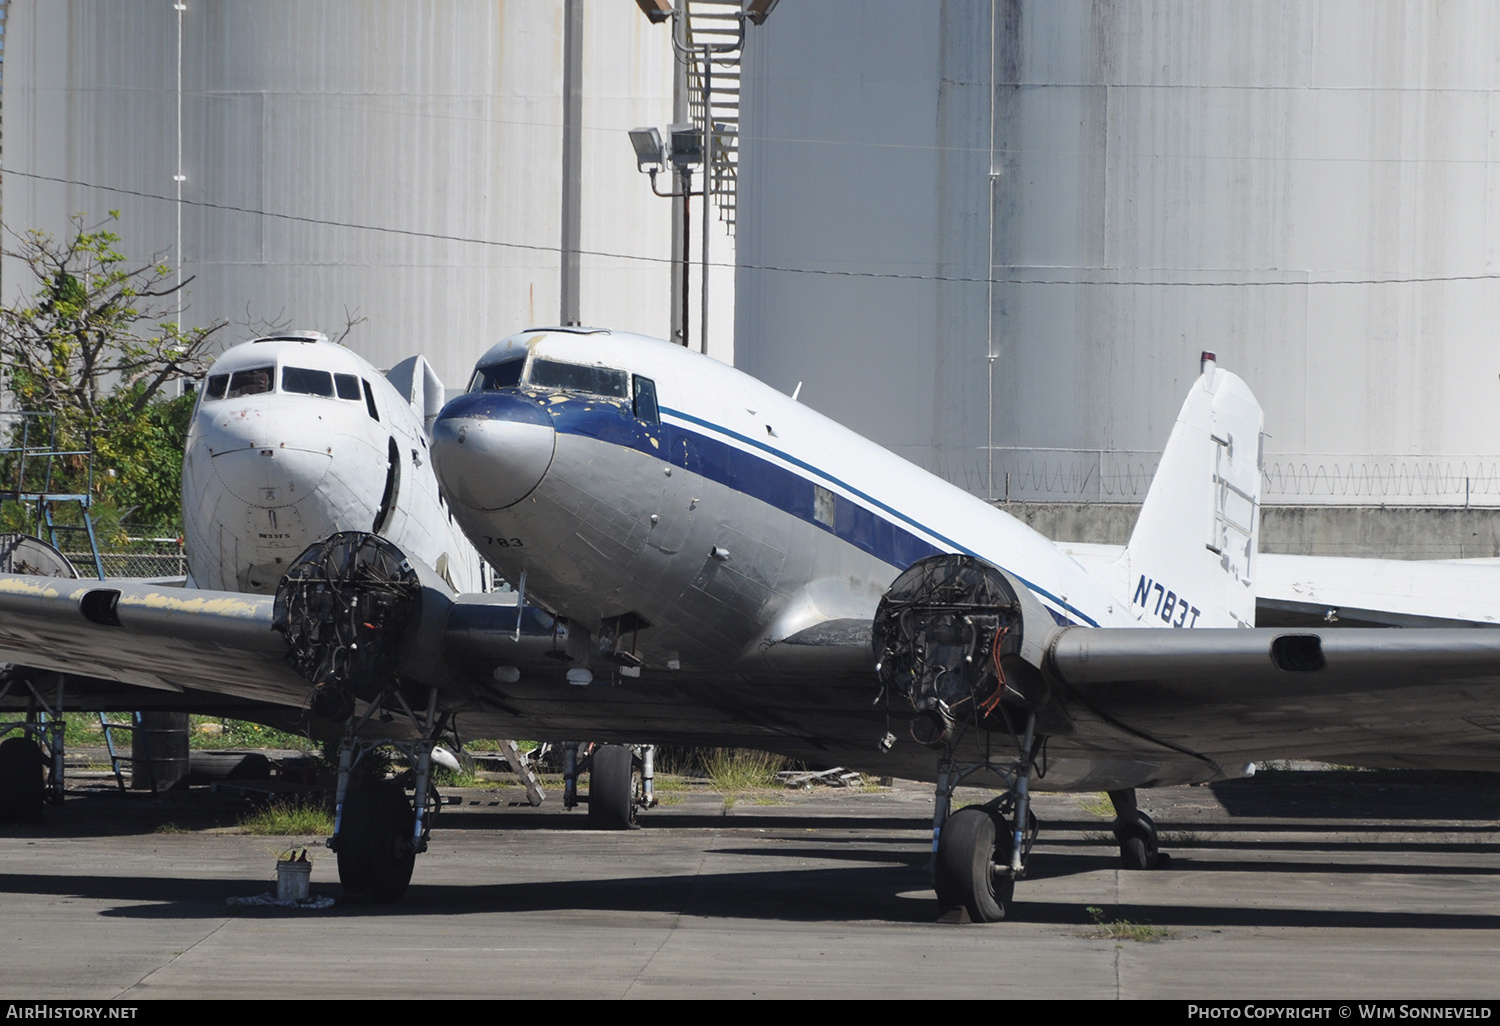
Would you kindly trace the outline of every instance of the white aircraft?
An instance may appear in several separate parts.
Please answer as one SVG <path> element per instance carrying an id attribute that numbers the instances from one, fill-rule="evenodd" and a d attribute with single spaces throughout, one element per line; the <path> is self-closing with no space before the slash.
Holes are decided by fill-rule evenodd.
<path id="1" fill-rule="evenodd" d="M 203 384 L 186 443 L 182 482 L 185 539 L 193 587 L 270 594 L 288 567 L 307 547 L 341 531 L 362 530 L 380 535 L 430 566 L 458 592 L 481 591 L 482 566 L 473 548 L 453 525 L 428 460 L 428 428 L 443 402 L 443 386 L 422 356 L 411 357 L 392 370 L 390 381 L 352 351 L 315 332 L 296 332 L 256 339 L 229 349 L 214 363 Z"/>
<path id="2" fill-rule="evenodd" d="M 443 385 L 421 356 L 411 357 L 384 376 L 351 351 L 317 332 L 293 332 L 254 339 L 231 349 L 215 360 L 202 385 L 185 446 L 182 485 L 183 528 L 192 574 L 185 586 L 193 591 L 271 593 L 284 572 L 310 546 L 344 531 L 370 531 L 391 541 L 409 558 L 430 567 L 450 588 L 471 592 L 488 591 L 487 568 L 453 521 L 439 491 L 428 454 L 428 430 L 444 397 Z M 62 705 L 61 694 L 94 707 L 170 708 L 263 718 L 285 709 L 298 718 L 310 699 L 332 704 L 318 711 L 333 721 L 345 720 L 355 705 L 352 694 L 340 689 L 232 692 L 258 704 L 246 707 L 225 706 L 222 695 L 156 673 L 100 674 L 152 689 L 150 696 L 100 684 L 74 662 L 70 681 L 55 676 L 28 697 Z M 34 741 L 17 736 L 5 744 L 0 767 L 26 783 L 2 811 L 15 818 L 35 818 L 40 812 L 40 791 L 30 786 L 40 753 Z M 11 670 L 3 688 L 26 683 L 29 666 Z M 86 613 L 107 624 L 114 615 L 106 601 Z M 49 743 L 55 763 L 61 760 L 57 738 Z M 54 769 L 54 789 L 60 794 L 61 774 Z"/>
<path id="3" fill-rule="evenodd" d="M 936 884 L 940 904 L 982 921 L 1002 918 L 1037 833 L 1028 798 L 1031 788 L 1109 790 L 1125 865 L 1161 865 L 1154 825 L 1135 805 L 1135 787 L 1233 777 L 1257 759 L 1304 757 L 1367 765 L 1497 768 L 1488 712 L 1500 686 L 1500 634 L 1468 630 L 1254 630 L 1260 410 L 1241 381 L 1207 360 L 1185 403 L 1129 546 L 1118 559 L 1086 567 L 1031 530 L 735 370 L 663 342 L 606 331 L 551 329 L 508 338 L 481 359 L 468 393 L 448 404 L 433 424 L 432 456 L 455 516 L 485 557 L 526 593 L 524 606 L 456 592 L 432 570 L 380 537 L 343 535 L 300 556 L 271 598 L 203 592 L 194 600 L 146 586 L 66 585 L 0 576 L 0 658 L 120 679 L 141 677 L 287 702 L 350 693 L 376 711 L 410 719 L 417 735 L 408 745 L 419 767 L 455 716 L 478 732 L 762 748 L 810 761 L 938 780 Z M 410 800 L 384 786 L 350 792 L 335 841 L 379 899 L 400 896 L 427 837 L 426 788 Z M 637 786 L 630 750 L 612 744 L 596 755 L 597 796 L 623 826 Z M 945 815 L 957 782 L 978 771 L 997 775 L 1006 793 L 993 803 Z"/>

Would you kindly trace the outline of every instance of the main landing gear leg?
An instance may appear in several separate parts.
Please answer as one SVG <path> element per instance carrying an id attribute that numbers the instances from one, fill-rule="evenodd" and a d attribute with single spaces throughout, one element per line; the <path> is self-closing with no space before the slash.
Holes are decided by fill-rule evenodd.
<path id="1" fill-rule="evenodd" d="M 1007 794 L 983 806 L 968 806 L 943 817 L 955 788 L 965 774 L 956 771 L 947 757 L 940 765 L 940 783 L 935 821 L 934 886 L 944 915 L 961 909 L 971 922 L 997 922 L 1003 920 L 1012 901 L 1015 882 L 1025 874 L 1027 858 L 1039 828 L 1029 808 L 1029 781 L 1035 753 L 1035 715 L 1028 715 L 1021 756 L 1010 775 Z"/>
<path id="2" fill-rule="evenodd" d="M 1129 870 L 1164 869 L 1169 867 L 1171 860 L 1170 854 L 1159 850 L 1157 830 L 1151 817 L 1137 806 L 1135 788 L 1107 792 L 1117 812 L 1112 831 L 1119 843 L 1122 868 Z"/>
<path id="3" fill-rule="evenodd" d="M 327 845 L 337 853 L 339 873 L 346 899 L 387 903 L 397 901 L 409 886 L 416 854 L 427 850 L 433 819 L 442 802 L 432 783 L 433 751 L 447 726 L 448 716 L 436 713 L 437 693 L 430 690 L 425 714 L 414 713 L 398 692 L 389 692 L 357 718 L 351 718 L 341 744 L 334 833 Z M 415 788 L 410 800 L 401 786 L 393 780 L 354 780 L 354 769 L 371 750 L 384 746 L 396 747 L 413 767 Z M 420 728 L 418 739 L 359 738 L 357 731 L 391 700 Z"/>

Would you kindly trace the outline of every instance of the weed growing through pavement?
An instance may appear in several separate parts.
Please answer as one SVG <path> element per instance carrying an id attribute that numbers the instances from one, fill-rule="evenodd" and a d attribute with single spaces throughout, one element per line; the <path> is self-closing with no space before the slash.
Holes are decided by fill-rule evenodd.
<path id="1" fill-rule="evenodd" d="M 1167 938 L 1170 934 L 1166 929 L 1148 924 L 1141 924 L 1122 919 L 1106 922 L 1103 908 L 1088 906 L 1085 910 L 1094 921 L 1094 929 L 1091 935 L 1101 939 L 1126 940 L 1138 942 L 1156 942 Z"/>

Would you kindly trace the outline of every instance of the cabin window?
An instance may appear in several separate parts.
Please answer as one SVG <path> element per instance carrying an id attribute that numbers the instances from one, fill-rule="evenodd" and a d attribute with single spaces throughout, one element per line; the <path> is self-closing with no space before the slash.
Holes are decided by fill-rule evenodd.
<path id="1" fill-rule="evenodd" d="M 282 392 L 305 394 L 327 397 L 332 397 L 334 393 L 334 386 L 331 373 L 325 370 L 287 366 L 282 369 Z"/>
<path id="2" fill-rule="evenodd" d="M 629 399 L 629 376 L 625 371 L 604 367 L 575 365 L 537 358 L 532 364 L 529 381 L 533 386 L 557 388 L 622 399 Z"/>
<path id="3" fill-rule="evenodd" d="M 335 374 L 334 379 L 338 398 L 348 400 L 358 401 L 361 397 L 360 385 L 357 376 L 349 374 Z"/>
<path id="4" fill-rule="evenodd" d="M 520 384 L 526 357 L 522 354 L 506 361 L 477 368 L 469 387 L 470 392 L 486 391 L 514 387 Z"/>
<path id="5" fill-rule="evenodd" d="M 224 398 L 229 378 L 228 374 L 209 375 L 206 383 L 205 392 L 206 398 L 215 400 Z"/>
<path id="6" fill-rule="evenodd" d="M 655 424 L 659 423 L 659 413 L 654 382 L 650 379 L 634 375 L 634 394 L 633 407 L 636 418 L 648 423 Z"/>
<path id="7" fill-rule="evenodd" d="M 368 414 L 372 420 L 379 422 L 380 420 L 372 389 L 368 380 L 361 379 L 364 387 L 364 395 Z"/>
<path id="8" fill-rule="evenodd" d="M 234 398 L 271 392 L 273 389 L 275 366 L 267 366 L 233 372 L 228 385 L 227 398 Z"/>

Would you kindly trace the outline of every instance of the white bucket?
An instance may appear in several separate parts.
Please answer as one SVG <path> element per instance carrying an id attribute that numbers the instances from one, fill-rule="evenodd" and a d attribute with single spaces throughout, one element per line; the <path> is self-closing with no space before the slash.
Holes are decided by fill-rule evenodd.
<path id="1" fill-rule="evenodd" d="M 277 864 L 277 900 L 282 901 L 303 901 L 308 899 L 309 893 L 310 872 L 312 867 L 311 861 L 279 860 Z"/>

